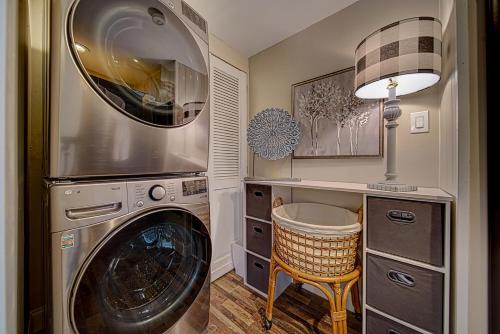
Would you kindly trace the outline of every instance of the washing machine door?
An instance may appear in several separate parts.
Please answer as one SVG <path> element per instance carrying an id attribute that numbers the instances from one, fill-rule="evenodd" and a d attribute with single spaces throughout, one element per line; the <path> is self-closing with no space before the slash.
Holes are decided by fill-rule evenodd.
<path id="1" fill-rule="evenodd" d="M 211 244 L 208 230 L 200 220 L 188 212 L 176 209 L 165 209 L 144 215 L 123 225 L 104 240 L 87 261 L 75 283 L 71 299 L 71 320 L 76 332 L 81 333 L 163 333 L 173 326 L 189 309 L 194 302 L 208 277 L 211 258 Z"/>
<path id="2" fill-rule="evenodd" d="M 87 82 L 110 104 L 128 116 L 151 125 L 165 127 L 180 126 L 192 122 L 204 108 L 208 97 L 208 66 L 192 31 L 173 11 L 175 1 L 169 3 L 171 7 L 158 0 L 79 0 L 73 6 L 68 24 L 69 32 L 69 41 L 73 56 Z"/>

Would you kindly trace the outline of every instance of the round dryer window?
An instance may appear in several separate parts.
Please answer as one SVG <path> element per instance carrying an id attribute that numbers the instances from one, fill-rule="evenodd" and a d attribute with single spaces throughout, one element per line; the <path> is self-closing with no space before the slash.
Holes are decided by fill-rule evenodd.
<path id="1" fill-rule="evenodd" d="M 203 294 L 199 293 L 206 284 L 211 258 L 211 246 L 209 233 L 202 222 L 190 213 L 179 210 L 163 210 L 147 214 L 130 222 L 107 238 L 91 256 L 79 275 L 73 288 L 71 302 L 73 327 L 80 333 L 163 333 L 176 323 Z M 204 302 L 208 308 L 208 293 Z"/>
<path id="2" fill-rule="evenodd" d="M 193 121 L 199 113 L 203 111 L 208 97 L 208 72 L 207 67 L 208 45 L 167 6 L 163 2 L 156 0 L 79 0 L 73 6 L 68 24 L 69 43 L 74 57 L 84 77 L 103 99 L 127 115 L 151 125 L 166 127 L 183 125 Z"/>

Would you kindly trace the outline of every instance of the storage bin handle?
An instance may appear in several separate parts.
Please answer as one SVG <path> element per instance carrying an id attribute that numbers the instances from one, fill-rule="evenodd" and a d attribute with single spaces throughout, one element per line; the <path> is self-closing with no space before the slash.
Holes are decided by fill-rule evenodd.
<path id="1" fill-rule="evenodd" d="M 259 233 L 263 233 L 263 232 L 262 228 L 255 226 L 253 228 L 254 232 Z"/>
<path id="2" fill-rule="evenodd" d="M 410 224 L 415 223 L 416 219 L 416 217 L 415 213 L 409 211 L 397 210 L 389 210 L 386 215 L 386 216 L 391 222 L 401 224 Z"/>
<path id="3" fill-rule="evenodd" d="M 389 329 L 387 332 L 387 334 L 401 334 L 400 332 L 393 329 Z"/>
<path id="4" fill-rule="evenodd" d="M 254 195 L 258 197 L 263 197 L 263 192 L 259 191 L 254 191 Z"/>
<path id="5" fill-rule="evenodd" d="M 261 263 L 255 262 L 254 261 L 254 266 L 255 266 L 260 269 L 264 269 L 264 267 Z"/>
<path id="6" fill-rule="evenodd" d="M 408 287 L 414 287 L 415 285 L 415 278 L 410 275 L 409 274 L 393 270 L 390 270 L 387 274 L 388 279 L 397 284 L 402 285 Z"/>

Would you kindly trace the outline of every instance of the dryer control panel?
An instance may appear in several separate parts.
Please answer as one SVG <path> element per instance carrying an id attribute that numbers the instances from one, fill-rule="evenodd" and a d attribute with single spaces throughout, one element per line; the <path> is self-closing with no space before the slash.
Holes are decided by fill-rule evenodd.
<path id="1" fill-rule="evenodd" d="M 133 181 L 127 182 L 129 208 L 133 210 L 160 204 L 204 204 L 208 203 L 208 182 L 206 177 L 190 177 L 184 178 Z"/>

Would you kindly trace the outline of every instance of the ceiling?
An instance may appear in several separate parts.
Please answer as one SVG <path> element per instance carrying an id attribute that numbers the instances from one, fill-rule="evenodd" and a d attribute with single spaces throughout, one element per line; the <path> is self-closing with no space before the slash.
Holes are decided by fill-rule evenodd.
<path id="1" fill-rule="evenodd" d="M 248 57 L 252 56 L 294 34 L 358 1 L 356 0 L 314 0 L 310 1 L 300 0 L 184 0 L 189 4 L 207 20 L 210 32 Z"/>

